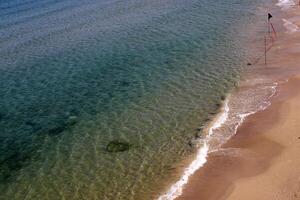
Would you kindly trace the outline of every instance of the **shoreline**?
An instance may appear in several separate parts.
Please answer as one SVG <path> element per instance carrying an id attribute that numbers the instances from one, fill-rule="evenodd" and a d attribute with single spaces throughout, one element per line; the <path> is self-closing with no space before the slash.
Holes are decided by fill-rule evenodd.
<path id="1" fill-rule="evenodd" d="M 224 199 L 293 199 L 300 198 L 300 169 L 296 167 L 300 165 L 300 158 L 297 156 L 300 149 L 300 135 L 297 131 L 300 127 L 295 119 L 291 121 L 290 117 L 300 119 L 299 112 L 295 109 L 300 107 L 299 103 L 300 97 L 300 91 L 295 92 L 295 88 L 300 85 L 300 75 L 279 86 L 280 94 L 273 98 L 271 106 L 248 117 L 245 121 L 239 128 L 237 134 L 230 139 L 219 151 L 213 152 L 208 156 L 206 164 L 191 177 L 189 182 L 186 186 L 183 193 L 178 199 L 203 199 L 207 200 Z"/>
<path id="2" fill-rule="evenodd" d="M 288 11 L 285 6 L 282 14 L 286 17 L 281 21 L 285 29 L 279 30 L 279 39 L 274 43 L 272 48 L 268 54 L 273 57 L 269 61 L 267 69 L 263 67 L 262 61 L 255 66 L 256 70 L 279 83 L 276 95 L 272 98 L 270 106 L 250 115 L 238 128 L 237 132 L 224 144 L 216 151 L 209 153 L 207 161 L 200 170 L 196 171 L 190 178 L 189 182 L 185 185 L 182 195 L 175 199 L 184 200 L 203 199 L 207 200 L 228 199 L 300 199 L 300 170 L 295 166 L 300 166 L 300 158 L 297 158 L 297 147 L 299 151 L 300 136 L 297 132 L 300 128 L 295 121 L 290 119 L 296 118 L 300 120 L 297 114 L 300 116 L 298 103 L 300 100 L 300 93 L 296 90 L 300 83 L 300 74 L 296 56 L 300 54 L 300 49 L 294 41 L 300 41 L 300 35 L 297 28 L 300 24 L 299 7 L 293 7 Z M 285 138 L 283 134 L 287 130 L 289 138 Z M 286 164 L 288 162 L 294 163 L 292 165 Z M 287 18 L 292 21 L 284 19 Z"/>
<path id="3" fill-rule="evenodd" d="M 259 182 L 255 182 L 255 177 L 264 176 L 261 174 L 266 174 L 269 170 L 273 168 L 275 160 L 287 149 L 286 144 L 280 140 L 275 142 L 270 137 L 273 133 L 268 130 L 275 127 L 282 128 L 282 114 L 289 120 L 290 116 L 286 111 L 286 107 L 296 98 L 300 101 L 300 96 L 295 88 L 300 84 L 300 70 L 297 64 L 296 55 L 300 50 L 295 50 L 295 33 L 300 40 L 300 33 L 298 34 L 300 23 L 300 14 L 298 19 L 296 14 L 300 9 L 299 7 L 288 8 L 283 5 L 281 11 L 273 11 L 283 19 L 275 19 L 278 26 L 278 40 L 273 44 L 268 54 L 272 56 L 265 67 L 262 60 L 258 61 L 253 67 L 255 71 L 249 74 L 253 76 L 259 73 L 276 83 L 275 92 L 267 98 L 269 105 L 265 105 L 265 107 L 242 115 L 241 121 L 236 127 L 235 134 L 231 135 L 225 143 L 222 143 L 220 148 L 212 151 L 206 144 L 196 151 L 198 152 L 192 163 L 197 161 L 199 155 L 206 149 L 206 154 L 202 155 L 201 166 L 186 177 L 185 172 L 192 164 L 185 168 L 183 176 L 185 181 L 181 186 L 180 190 L 174 195 L 169 196 L 165 195 L 160 196 L 159 200 L 180 199 L 187 200 L 200 199 L 211 200 L 218 199 L 265 199 L 265 196 L 258 196 L 255 198 L 250 194 L 256 191 L 252 189 L 247 194 L 247 186 L 241 189 L 235 185 L 237 184 L 241 185 L 249 179 L 256 183 L 251 185 L 254 189 Z M 227 103 L 224 103 L 223 109 L 209 125 L 206 131 L 209 137 L 216 123 L 222 125 L 224 122 L 217 123 L 223 114 Z M 299 178 L 299 187 L 295 194 L 289 195 L 300 199 L 300 176 Z M 277 196 L 268 197 L 267 199 L 287 199 L 286 196 L 281 197 Z M 167 191 L 175 191 L 172 187 L 176 186 L 177 182 Z M 292 49 L 292 55 L 289 54 L 289 49 Z M 293 175 L 300 175 L 300 170 L 296 170 L 298 174 Z M 272 179 L 272 175 L 269 176 L 268 180 Z M 281 66 L 289 67 L 287 70 Z M 261 188 L 269 188 L 262 185 Z M 296 159 L 299 164 L 300 160 Z"/>
<path id="4" fill-rule="evenodd" d="M 207 133 L 203 136 L 203 138 L 198 141 L 198 145 L 202 145 L 201 147 L 197 149 L 197 151 L 196 155 L 192 156 L 191 160 L 188 165 L 184 169 L 180 179 L 173 183 L 165 193 L 158 197 L 158 200 L 166 200 L 175 199 L 181 196 L 185 185 L 189 183 L 189 178 L 198 170 L 203 167 L 207 161 L 208 154 L 210 153 L 209 142 L 210 138 L 212 135 L 214 130 L 217 129 L 223 125 L 226 121 L 228 117 L 229 108 L 228 105 L 229 97 L 227 97 L 223 102 L 223 104 L 220 110 L 220 113 L 217 114 L 213 120 L 204 127 L 204 133 Z"/>

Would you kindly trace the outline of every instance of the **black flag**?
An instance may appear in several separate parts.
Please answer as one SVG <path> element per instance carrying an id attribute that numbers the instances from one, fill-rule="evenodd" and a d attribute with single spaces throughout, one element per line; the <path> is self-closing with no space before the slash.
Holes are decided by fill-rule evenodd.
<path id="1" fill-rule="evenodd" d="M 268 19 L 269 21 L 271 17 L 272 19 L 272 16 L 269 12 L 268 15 Z"/>

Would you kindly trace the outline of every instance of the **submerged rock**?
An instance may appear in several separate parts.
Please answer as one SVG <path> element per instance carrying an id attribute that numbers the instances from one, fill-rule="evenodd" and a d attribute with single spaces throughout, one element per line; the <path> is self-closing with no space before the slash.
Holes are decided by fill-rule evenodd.
<path id="1" fill-rule="evenodd" d="M 63 132 L 66 128 L 65 126 L 61 125 L 62 126 L 58 126 L 50 129 L 48 132 L 49 135 L 57 135 Z"/>
<path id="2" fill-rule="evenodd" d="M 76 125 L 79 121 L 77 116 L 69 116 L 68 118 L 58 119 L 54 121 L 46 127 L 42 127 L 42 130 L 39 131 L 41 131 L 48 134 L 50 136 L 56 136 L 62 133 L 63 132 L 71 130 L 72 127 Z M 30 122 L 26 122 L 27 125 L 31 125 L 32 127 L 36 127 L 38 126 L 34 123 Z"/>
<path id="3" fill-rule="evenodd" d="M 193 147 L 193 142 L 191 141 L 189 141 L 188 144 L 190 147 Z"/>
<path id="4" fill-rule="evenodd" d="M 208 116 L 207 118 L 204 119 L 204 122 L 207 122 L 211 120 Z"/>
<path id="5" fill-rule="evenodd" d="M 30 121 L 26 121 L 25 124 L 29 126 L 32 126 L 33 127 L 37 125 L 35 123 Z"/>
<path id="6" fill-rule="evenodd" d="M 214 111 L 210 112 L 210 115 L 214 115 L 218 113 L 218 111 Z"/>
<path id="7" fill-rule="evenodd" d="M 197 148 L 197 140 L 193 139 L 192 139 L 188 141 L 188 145 L 191 149 L 189 150 L 193 150 L 191 151 L 195 150 L 196 146 Z"/>
<path id="8" fill-rule="evenodd" d="M 22 153 L 16 151 L 14 152 L 10 152 L 10 154 L 3 156 L 0 161 L 1 162 L 0 171 L 0 181 L 3 182 L 8 180 L 11 176 L 13 174 L 19 170 L 22 169 L 23 166 L 30 158 L 28 154 L 26 152 Z"/>
<path id="9" fill-rule="evenodd" d="M 218 108 L 219 108 L 223 105 L 221 103 L 217 103 L 214 105 Z"/>
<path id="10" fill-rule="evenodd" d="M 35 132 L 41 130 L 42 128 L 40 125 L 31 121 L 26 121 L 25 124 L 26 125 L 31 127 Z"/>
<path id="11" fill-rule="evenodd" d="M 7 116 L 4 114 L 6 113 L 0 112 L 0 123 L 3 119 L 3 122 Z"/>
<path id="12" fill-rule="evenodd" d="M 203 130 L 203 127 L 199 127 L 195 129 L 195 131 L 200 132 Z"/>
<path id="13" fill-rule="evenodd" d="M 197 132 L 194 137 L 196 138 L 194 139 L 203 139 L 203 134 L 202 136 L 201 132 Z"/>
<path id="14" fill-rule="evenodd" d="M 202 126 L 195 129 L 196 132 L 194 136 L 195 139 L 199 139 L 203 138 L 203 137 L 202 133 L 203 135 L 204 126 Z"/>
<path id="15" fill-rule="evenodd" d="M 126 87 L 130 86 L 130 83 L 127 81 L 122 81 L 121 84 L 121 86 Z"/>
<path id="16" fill-rule="evenodd" d="M 3 164 L 6 164 L 9 169 L 13 170 L 17 170 L 21 169 L 22 165 L 25 161 L 29 159 L 29 156 L 25 154 L 27 153 L 14 152 L 14 153 L 10 154 L 12 155 L 7 156 L 3 162 Z"/>
<path id="17" fill-rule="evenodd" d="M 114 141 L 111 141 L 107 144 L 106 149 L 107 152 L 119 152 L 128 151 L 130 149 L 131 145 L 127 142 L 116 140 L 112 140 Z"/>
<path id="18" fill-rule="evenodd" d="M 75 116 L 70 116 L 67 121 L 67 125 L 72 126 L 78 123 L 78 118 Z"/>

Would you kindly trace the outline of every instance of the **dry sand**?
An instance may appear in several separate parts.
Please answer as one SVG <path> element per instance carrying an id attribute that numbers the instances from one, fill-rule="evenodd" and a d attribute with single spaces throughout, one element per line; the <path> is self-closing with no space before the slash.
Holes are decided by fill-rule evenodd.
<path id="1" fill-rule="evenodd" d="M 209 154 L 206 164 L 200 169 L 189 179 L 189 183 L 184 188 L 183 195 L 176 199 L 193 200 L 213 200 L 217 199 L 240 200 L 300 200 L 300 31 L 291 33 L 282 30 L 272 48 L 268 54 L 268 67 L 264 68 L 258 65 L 257 69 L 261 68 L 260 73 L 264 73 L 281 82 L 278 87 L 277 93 L 272 99 L 272 105 L 266 109 L 248 117 L 241 127 L 238 129 L 237 134 L 230 139 L 219 151 Z M 300 8 L 298 7 L 286 13 L 287 19 L 291 19 L 295 24 L 300 25 Z"/>

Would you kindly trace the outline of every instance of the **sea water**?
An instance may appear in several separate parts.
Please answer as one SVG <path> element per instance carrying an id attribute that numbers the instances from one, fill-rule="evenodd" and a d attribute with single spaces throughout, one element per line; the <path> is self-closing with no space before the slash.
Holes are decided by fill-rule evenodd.
<path id="1" fill-rule="evenodd" d="M 260 1 L 232 0 L 213 1 L 199 0 L 99 0 L 38 0 L 0 0 L 0 7 L 0 199 L 79 199 L 144 199 L 153 199 L 164 193 L 164 185 L 180 179 L 181 175 L 174 175 L 174 169 L 185 157 L 198 152 L 206 156 L 208 149 L 193 145 L 193 141 L 201 136 L 201 127 L 206 124 L 219 112 L 222 101 L 237 83 L 246 63 L 246 49 L 240 44 L 244 37 L 239 31 L 257 20 L 255 12 Z M 128 143 L 130 147 L 128 151 L 118 152 L 108 152 L 106 148 L 108 143 L 115 140 Z M 195 160 L 196 170 L 205 160 L 199 161 Z M 225 117 L 219 119 L 221 125 Z"/>

